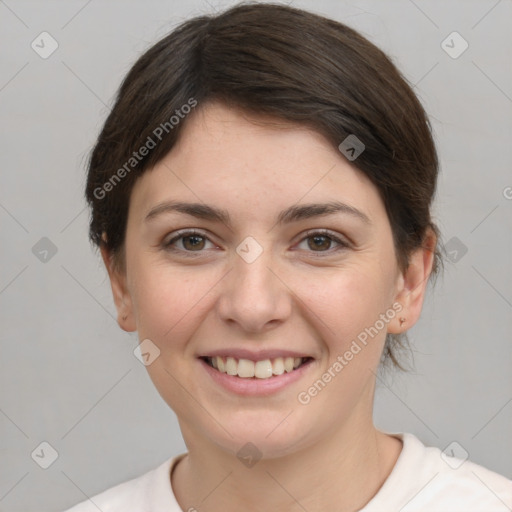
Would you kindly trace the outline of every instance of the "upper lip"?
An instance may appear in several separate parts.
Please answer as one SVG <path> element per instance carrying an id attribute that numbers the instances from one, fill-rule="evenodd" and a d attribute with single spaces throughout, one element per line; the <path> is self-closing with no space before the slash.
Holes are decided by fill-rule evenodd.
<path id="1" fill-rule="evenodd" d="M 291 357 L 295 358 L 299 357 L 304 358 L 313 357 L 301 352 L 283 349 L 284 350 L 276 349 L 253 351 L 246 349 L 232 348 L 234 349 L 221 349 L 209 351 L 199 356 L 200 358 L 211 357 L 232 357 L 238 359 L 246 359 L 254 361 L 259 361 L 269 359 L 275 359 L 279 357 Z"/>

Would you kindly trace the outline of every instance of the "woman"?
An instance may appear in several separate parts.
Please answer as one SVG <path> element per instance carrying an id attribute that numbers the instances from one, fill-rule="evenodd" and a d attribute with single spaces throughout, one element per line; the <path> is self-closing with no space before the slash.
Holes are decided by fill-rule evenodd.
<path id="1" fill-rule="evenodd" d="M 512 481 L 469 461 L 447 460 L 437 448 L 427 448 L 412 433 L 386 433 L 374 428 L 372 417 L 376 373 L 380 364 L 400 365 L 397 350 L 403 344 L 405 331 L 418 321 L 428 281 L 439 270 L 438 232 L 429 212 L 436 187 L 438 161 L 427 115 L 409 86 L 385 54 L 352 29 L 328 19 L 278 4 L 240 5 L 216 16 L 192 18 L 147 51 L 134 65 L 125 80 L 90 158 L 86 195 L 92 210 L 90 239 L 99 246 L 108 271 L 121 329 L 139 332 L 141 357 L 160 395 L 175 412 L 189 452 L 170 459 L 151 472 L 103 492 L 70 510 L 139 511 L 321 510 L 352 511 L 503 511 L 512 507 Z"/>

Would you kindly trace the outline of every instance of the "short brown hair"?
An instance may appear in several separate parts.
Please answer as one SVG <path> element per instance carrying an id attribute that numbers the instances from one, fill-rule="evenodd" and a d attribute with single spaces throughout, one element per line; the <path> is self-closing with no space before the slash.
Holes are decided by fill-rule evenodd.
<path id="1" fill-rule="evenodd" d="M 365 144 L 365 150 L 352 163 L 372 181 L 383 199 L 392 229 L 398 264 L 402 270 L 407 268 L 409 255 L 422 244 L 429 228 L 439 234 L 430 214 L 438 173 L 438 159 L 427 115 L 411 87 L 386 54 L 353 29 L 341 23 L 306 11 L 277 4 L 248 4 L 243 3 L 216 15 L 195 17 L 183 23 L 144 53 L 135 63 L 120 86 L 113 108 L 90 155 L 86 188 L 86 198 L 91 208 L 90 239 L 96 246 L 106 246 L 119 269 L 125 269 L 124 245 L 130 194 L 137 179 L 166 155 L 175 145 L 188 117 L 181 115 L 177 123 L 169 122 L 194 100 L 198 106 L 208 101 L 220 101 L 256 114 L 264 114 L 309 126 L 323 135 L 336 147 L 350 135 L 354 135 Z M 382 359 L 402 368 L 393 350 L 404 346 L 404 335 L 388 335 Z M 152 138 L 158 126 L 162 127 L 158 143 L 134 162 L 129 159 Z M 432 276 L 436 274 L 442 261 L 440 253 L 436 248 Z"/>

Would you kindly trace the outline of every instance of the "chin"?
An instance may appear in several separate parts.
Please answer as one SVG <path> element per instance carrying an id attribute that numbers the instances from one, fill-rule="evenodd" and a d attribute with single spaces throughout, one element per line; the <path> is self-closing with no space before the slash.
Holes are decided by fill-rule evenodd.
<path id="1" fill-rule="evenodd" d="M 231 454 L 236 454 L 238 458 L 243 457 L 246 452 L 250 456 L 256 456 L 266 459 L 273 459 L 289 455 L 306 446 L 308 437 L 308 425 L 306 420 L 300 418 L 296 410 L 290 414 L 291 408 L 285 411 L 273 412 L 252 411 L 240 414 L 236 421 L 226 422 L 222 425 L 233 437 L 223 430 L 210 432 L 209 436 L 212 442 Z"/>

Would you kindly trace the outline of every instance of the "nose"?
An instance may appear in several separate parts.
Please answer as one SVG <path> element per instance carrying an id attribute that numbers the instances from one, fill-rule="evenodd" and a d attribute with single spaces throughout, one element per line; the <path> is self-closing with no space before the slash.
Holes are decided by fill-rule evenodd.
<path id="1" fill-rule="evenodd" d="M 217 305 L 219 315 L 223 321 L 238 326 L 241 331 L 256 333 L 264 332 L 281 324 L 289 317 L 292 309 L 292 294 L 285 284 L 272 264 L 272 257 L 265 251 L 254 261 L 250 263 L 235 254 L 233 267 L 222 281 L 222 286 Z"/>

